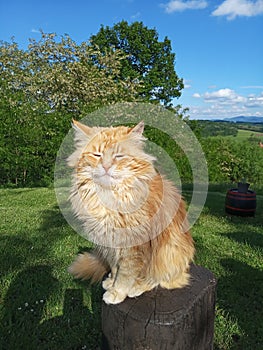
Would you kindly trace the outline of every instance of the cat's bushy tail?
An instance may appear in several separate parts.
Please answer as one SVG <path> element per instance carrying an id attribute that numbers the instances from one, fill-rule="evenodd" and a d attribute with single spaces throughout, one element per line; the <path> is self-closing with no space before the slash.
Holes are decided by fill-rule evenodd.
<path id="1" fill-rule="evenodd" d="M 105 262 L 95 253 L 91 252 L 91 253 L 86 252 L 78 255 L 73 263 L 69 266 L 68 271 L 70 273 L 76 278 L 84 280 L 89 279 L 90 279 L 92 284 L 93 283 L 100 282 L 103 278 L 106 273 L 109 272 L 109 268 Z"/>

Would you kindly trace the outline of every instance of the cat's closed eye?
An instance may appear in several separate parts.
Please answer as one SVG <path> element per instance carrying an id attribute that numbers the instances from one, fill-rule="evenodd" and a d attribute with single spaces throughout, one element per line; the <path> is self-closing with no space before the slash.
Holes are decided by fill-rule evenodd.
<path id="1" fill-rule="evenodd" d="M 95 157 L 96 158 L 101 158 L 102 156 L 102 154 L 100 153 L 92 153 L 91 155 Z"/>
<path id="2" fill-rule="evenodd" d="M 122 154 L 116 154 L 115 157 L 115 159 L 120 159 L 126 157 Z"/>

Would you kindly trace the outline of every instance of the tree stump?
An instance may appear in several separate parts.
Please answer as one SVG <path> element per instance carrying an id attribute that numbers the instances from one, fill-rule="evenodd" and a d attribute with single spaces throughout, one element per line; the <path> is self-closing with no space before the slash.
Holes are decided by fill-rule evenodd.
<path id="1" fill-rule="evenodd" d="M 190 285 L 181 289 L 167 290 L 159 287 L 136 298 L 126 298 L 122 303 L 115 305 L 106 305 L 103 301 L 102 310 L 102 329 L 103 333 L 102 346 L 102 350 L 209 350 L 213 349 L 213 342 L 215 309 L 216 281 L 214 275 L 208 270 L 200 266 L 192 265 L 190 270 L 191 276 L 191 281 Z"/>

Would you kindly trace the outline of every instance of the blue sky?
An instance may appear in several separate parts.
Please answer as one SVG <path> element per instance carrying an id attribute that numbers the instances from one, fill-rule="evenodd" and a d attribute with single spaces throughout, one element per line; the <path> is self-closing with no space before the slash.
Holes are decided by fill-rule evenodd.
<path id="1" fill-rule="evenodd" d="M 166 36 L 172 41 L 172 48 L 176 55 L 175 69 L 180 78 L 184 79 L 185 88 L 181 97 L 173 102 L 190 108 L 190 117 L 196 119 L 224 118 L 241 115 L 252 116 L 263 116 L 263 0 L 216 0 L 212 1 L 198 0 L 153 0 L 149 1 L 137 0 L 99 0 L 95 1 L 83 0 L 54 0 L 36 1 L 30 0 L 1 0 L 0 7 L 0 40 L 9 41 L 13 35 L 21 48 L 27 48 L 28 38 L 40 39 L 39 28 L 46 32 L 55 32 L 59 35 L 69 34 L 71 38 L 77 42 L 87 41 L 92 34 L 96 34 L 102 25 L 112 26 L 121 20 L 134 21 L 141 21 L 149 28 L 155 28 L 159 34 L 160 41 Z"/>

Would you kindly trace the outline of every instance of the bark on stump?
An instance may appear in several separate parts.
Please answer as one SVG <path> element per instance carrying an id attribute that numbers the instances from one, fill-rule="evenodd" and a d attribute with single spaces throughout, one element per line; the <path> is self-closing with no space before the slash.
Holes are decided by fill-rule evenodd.
<path id="1" fill-rule="evenodd" d="M 190 270 L 191 274 L 191 284 L 181 289 L 167 290 L 160 288 L 160 287 L 144 294 L 137 298 L 128 298 L 122 303 L 115 305 L 110 305 L 102 304 L 102 329 L 103 333 L 102 350 L 209 350 L 213 349 L 214 322 L 215 308 L 216 282 L 214 275 L 208 270 L 200 266 L 192 265 Z"/>

